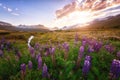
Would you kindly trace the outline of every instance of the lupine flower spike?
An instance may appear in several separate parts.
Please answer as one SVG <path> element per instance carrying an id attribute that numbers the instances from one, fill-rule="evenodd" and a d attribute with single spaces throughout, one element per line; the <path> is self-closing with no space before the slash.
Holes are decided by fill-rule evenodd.
<path id="1" fill-rule="evenodd" d="M 105 45 L 105 49 L 110 53 L 113 53 L 115 49 L 112 45 Z"/>
<path id="2" fill-rule="evenodd" d="M 89 71 L 91 66 L 91 56 L 86 56 L 85 58 L 84 65 L 82 71 L 84 77 L 87 77 Z"/>
<path id="3" fill-rule="evenodd" d="M 38 69 L 39 71 L 42 67 L 42 58 L 40 57 L 38 57 Z"/>
<path id="4" fill-rule="evenodd" d="M 47 78 L 48 76 L 48 69 L 45 63 L 44 64 L 42 70 L 42 77 Z"/>
<path id="5" fill-rule="evenodd" d="M 28 64 L 28 68 L 31 69 L 32 69 L 33 66 L 32 61 L 29 61 Z"/>
<path id="6" fill-rule="evenodd" d="M 56 65 L 55 56 L 54 52 L 55 54 L 55 48 L 51 47 L 53 48 L 50 48 L 50 51 L 52 62 L 55 66 Z"/>
<path id="7" fill-rule="evenodd" d="M 20 65 L 21 71 L 21 76 L 22 80 L 24 80 L 24 79 L 26 72 L 26 65 L 24 63 Z"/>
<path id="8" fill-rule="evenodd" d="M 117 56 L 120 60 L 120 51 L 118 53 L 117 51 Z"/>
<path id="9" fill-rule="evenodd" d="M 120 76 L 120 60 L 118 60 L 114 59 L 112 62 L 109 75 L 110 80 L 117 80 Z"/>
<path id="10" fill-rule="evenodd" d="M 29 47 L 30 54 L 32 58 L 35 57 L 35 51 L 33 47 Z"/>
<path id="11" fill-rule="evenodd" d="M 77 68 L 79 68 L 81 60 L 83 56 L 84 52 L 84 46 L 81 46 L 79 50 L 78 57 L 76 65 L 77 65 Z"/>
<path id="12" fill-rule="evenodd" d="M 69 48 L 69 44 L 65 42 L 63 45 L 64 51 L 65 49 L 64 57 L 65 61 L 68 57 Z"/>

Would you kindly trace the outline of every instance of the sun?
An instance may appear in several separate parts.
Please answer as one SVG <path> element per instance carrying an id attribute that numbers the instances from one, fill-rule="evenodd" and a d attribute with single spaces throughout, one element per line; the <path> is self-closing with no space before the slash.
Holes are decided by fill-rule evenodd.
<path id="1" fill-rule="evenodd" d="M 92 15 L 91 11 L 75 11 L 70 14 L 63 17 L 59 19 L 56 19 L 55 24 L 55 26 L 60 26 L 61 27 L 66 26 L 70 26 L 75 24 L 79 24 L 83 25 L 84 23 L 84 25 L 88 24 L 88 22 L 92 20 Z"/>
<path id="2" fill-rule="evenodd" d="M 87 11 L 76 11 L 74 12 L 69 15 L 72 20 L 73 18 L 74 23 L 81 23 L 79 24 L 85 23 L 89 21 L 90 21 L 91 12 Z"/>

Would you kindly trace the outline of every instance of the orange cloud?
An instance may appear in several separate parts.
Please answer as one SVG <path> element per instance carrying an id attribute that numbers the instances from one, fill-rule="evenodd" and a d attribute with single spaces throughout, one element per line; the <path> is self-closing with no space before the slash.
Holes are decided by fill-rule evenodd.
<path id="1" fill-rule="evenodd" d="M 56 11 L 56 18 L 58 19 L 68 15 L 71 13 L 75 11 L 84 11 L 88 10 L 95 11 L 101 10 L 113 5 L 118 4 L 120 3 L 120 0 L 76 0 L 74 1 L 70 4 L 65 5 L 63 8 Z"/>
<path id="2" fill-rule="evenodd" d="M 59 18 L 64 17 L 62 16 L 67 15 L 75 10 L 76 4 L 77 3 L 73 2 L 70 4 L 65 5 L 62 9 L 56 11 L 56 17 Z"/>

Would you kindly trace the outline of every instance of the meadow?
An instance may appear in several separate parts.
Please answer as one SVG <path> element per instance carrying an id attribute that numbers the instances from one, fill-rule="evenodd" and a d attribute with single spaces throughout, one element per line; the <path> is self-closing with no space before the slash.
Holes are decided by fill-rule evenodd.
<path id="1" fill-rule="evenodd" d="M 108 30 L 85 30 L 73 31 L 75 30 L 69 31 L 60 31 L 42 32 L 22 32 L 0 31 L 0 80 L 120 80 L 119 75 L 120 77 L 120 30 L 112 29 Z M 30 46 L 28 46 L 28 40 L 30 36 L 34 36 L 30 44 Z"/>

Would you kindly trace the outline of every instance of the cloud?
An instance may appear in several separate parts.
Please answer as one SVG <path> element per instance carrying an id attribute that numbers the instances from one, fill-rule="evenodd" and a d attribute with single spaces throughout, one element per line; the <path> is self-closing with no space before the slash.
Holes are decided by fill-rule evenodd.
<path id="1" fill-rule="evenodd" d="M 7 8 L 8 12 L 12 12 L 13 10 L 11 8 Z"/>
<path id="2" fill-rule="evenodd" d="M 17 11 L 20 9 L 16 8 L 14 9 Z"/>
<path id="3" fill-rule="evenodd" d="M 0 3 L 0 6 L 2 6 L 2 3 Z"/>
<path id="4" fill-rule="evenodd" d="M 107 8 L 108 7 L 118 4 L 120 4 L 120 0 L 76 0 L 74 1 L 70 4 L 65 5 L 62 9 L 56 10 L 56 18 L 61 18 L 68 15 L 73 12 L 76 11 L 81 11 L 90 10 L 95 11 Z"/>
<path id="5" fill-rule="evenodd" d="M 76 3 L 74 2 L 70 3 L 72 4 L 67 4 L 67 5 L 62 8 L 64 9 L 57 10 L 56 13 L 57 18 L 59 18 L 72 12 L 75 10 Z"/>
<path id="6" fill-rule="evenodd" d="M 1 6 L 5 9 L 7 9 L 7 7 L 5 6 Z"/>
<path id="7" fill-rule="evenodd" d="M 56 10 L 56 18 L 52 24 L 52 25 L 56 27 L 57 26 L 59 27 L 70 26 L 78 24 L 88 24 L 88 23 L 97 19 L 104 19 L 110 16 L 114 16 L 120 14 L 120 0 L 78 0 L 71 2 L 71 4 L 68 4 L 66 5 L 62 8 L 58 10 Z"/>
<path id="8" fill-rule="evenodd" d="M 13 9 L 4 5 L 1 3 L 0 2 L 0 7 L 1 7 L 9 13 L 15 16 L 19 16 L 20 14 L 17 12 L 16 11 L 20 10 L 17 8 Z"/>

